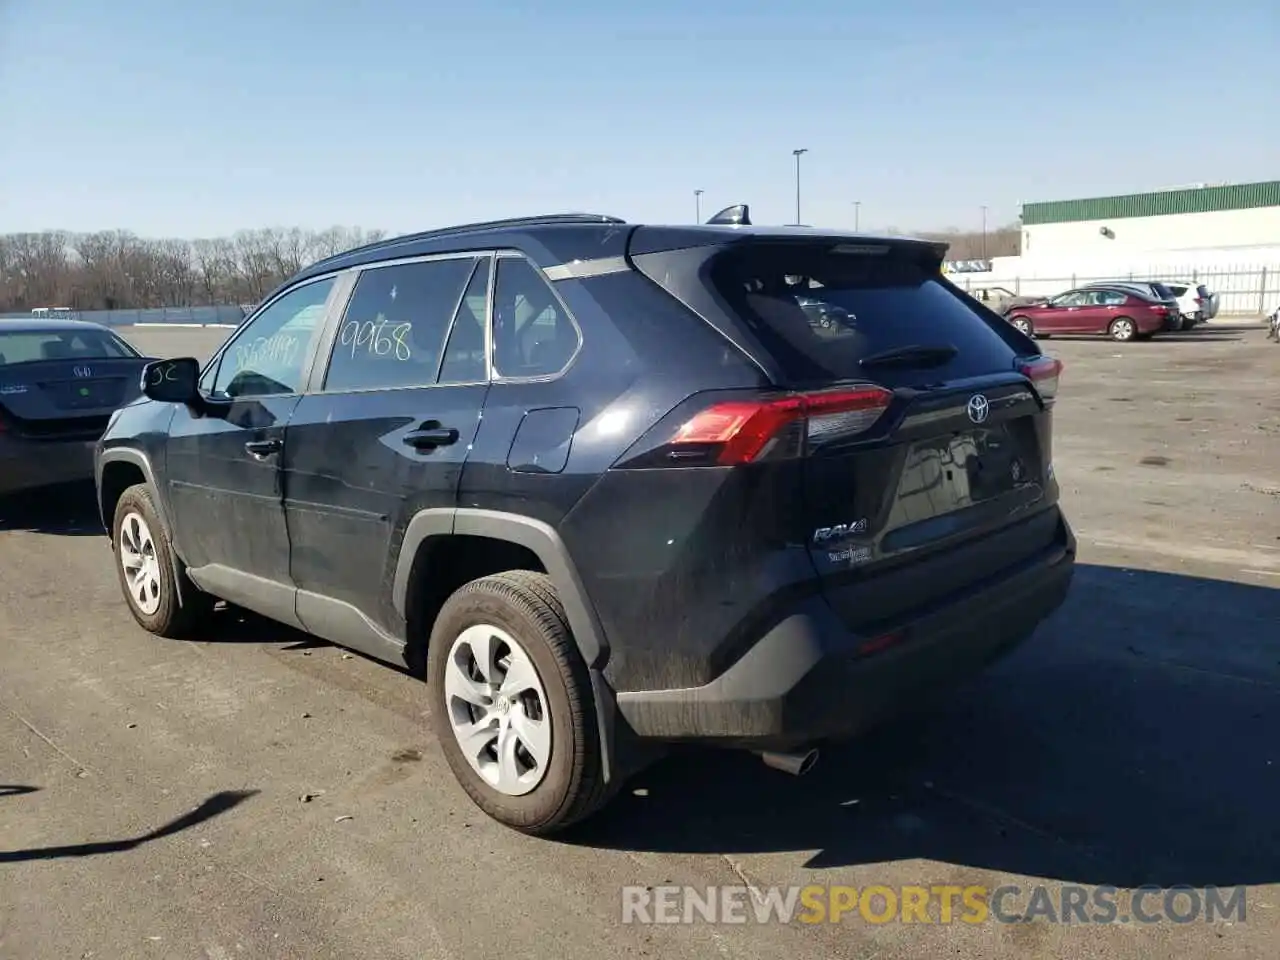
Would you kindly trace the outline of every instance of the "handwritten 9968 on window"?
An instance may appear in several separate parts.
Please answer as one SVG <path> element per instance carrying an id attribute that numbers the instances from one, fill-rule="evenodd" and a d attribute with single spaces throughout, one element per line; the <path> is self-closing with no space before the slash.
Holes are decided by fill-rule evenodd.
<path id="1" fill-rule="evenodd" d="M 413 323 L 408 321 L 393 324 L 380 314 L 377 319 L 368 321 L 351 320 L 344 325 L 340 333 L 339 342 L 342 347 L 349 348 L 351 357 L 355 358 L 358 354 L 365 353 L 378 357 L 393 357 L 397 360 L 406 361 L 412 359 L 412 351 L 407 339 L 411 334 Z"/>

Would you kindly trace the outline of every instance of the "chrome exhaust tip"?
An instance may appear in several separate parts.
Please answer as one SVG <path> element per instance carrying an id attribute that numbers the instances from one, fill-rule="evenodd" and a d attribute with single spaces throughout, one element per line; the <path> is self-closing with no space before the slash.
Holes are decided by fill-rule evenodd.
<path id="1" fill-rule="evenodd" d="M 766 765 L 795 776 L 801 776 L 811 771 L 819 758 L 819 751 L 815 748 L 800 752 L 781 752 L 763 751 L 758 754 Z"/>

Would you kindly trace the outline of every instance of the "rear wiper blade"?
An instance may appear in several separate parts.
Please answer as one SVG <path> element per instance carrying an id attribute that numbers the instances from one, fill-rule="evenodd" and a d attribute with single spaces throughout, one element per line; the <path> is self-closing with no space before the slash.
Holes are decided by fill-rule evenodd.
<path id="1" fill-rule="evenodd" d="M 924 367 L 941 365 L 955 357 L 959 351 L 955 346 L 948 344 L 915 344 L 898 347 L 866 356 L 860 360 L 860 365 L 865 367 L 898 365 Z"/>

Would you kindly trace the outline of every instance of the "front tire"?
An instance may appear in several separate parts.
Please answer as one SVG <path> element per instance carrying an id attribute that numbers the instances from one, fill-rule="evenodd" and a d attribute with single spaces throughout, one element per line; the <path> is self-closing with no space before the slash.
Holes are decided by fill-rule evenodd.
<path id="1" fill-rule="evenodd" d="M 1035 334 L 1031 320 L 1027 317 L 1022 315 L 1017 315 L 1010 319 L 1010 323 L 1023 334 L 1028 337 L 1034 338 Z"/>
<path id="2" fill-rule="evenodd" d="M 181 565 L 174 555 L 170 539 L 146 484 L 137 484 L 126 489 L 117 502 L 113 518 L 112 541 L 119 581 L 131 613 L 140 626 L 153 634 L 174 639 L 189 636 L 212 608 L 214 599 L 187 582 L 180 598 L 174 570 Z"/>
<path id="3" fill-rule="evenodd" d="M 451 770 L 473 802 L 493 819 L 527 834 L 546 835 L 563 829 L 597 811 L 608 799 L 590 678 L 571 635 L 561 603 L 547 575 L 525 571 L 509 571 L 465 583 L 445 602 L 433 626 L 427 657 L 427 678 L 433 725 Z"/>

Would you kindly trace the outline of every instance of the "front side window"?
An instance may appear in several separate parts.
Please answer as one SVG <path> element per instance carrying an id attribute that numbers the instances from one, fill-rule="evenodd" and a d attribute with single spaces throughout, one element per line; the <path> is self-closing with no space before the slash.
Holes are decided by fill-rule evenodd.
<path id="1" fill-rule="evenodd" d="M 576 353 L 580 340 L 577 328 L 547 282 L 531 263 L 520 257 L 499 258 L 495 283 L 493 312 L 494 372 L 496 377 L 507 378 L 543 377 L 560 373 Z"/>
<path id="2" fill-rule="evenodd" d="M 213 379 L 211 393 L 216 396 L 239 397 L 295 394 L 301 391 L 312 344 L 323 320 L 326 303 L 336 280 L 331 277 L 293 289 L 280 297 L 243 327 L 223 352 Z"/>
<path id="3" fill-rule="evenodd" d="M 359 277 L 335 339 L 324 387 L 325 391 L 347 391 L 433 385 L 436 381 L 444 342 L 453 317 L 476 266 L 476 259 L 470 257 L 416 262 L 365 269 Z"/>

